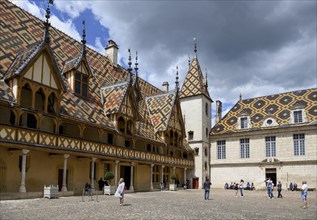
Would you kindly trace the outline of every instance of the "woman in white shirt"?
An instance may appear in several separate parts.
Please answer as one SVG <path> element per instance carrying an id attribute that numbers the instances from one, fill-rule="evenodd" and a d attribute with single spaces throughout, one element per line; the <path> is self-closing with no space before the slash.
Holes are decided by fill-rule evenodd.
<path id="1" fill-rule="evenodd" d="M 120 206 L 123 206 L 124 198 L 124 194 L 125 186 L 124 179 L 122 178 L 120 178 L 119 182 L 118 187 L 115 193 L 115 197 L 120 198 Z"/>

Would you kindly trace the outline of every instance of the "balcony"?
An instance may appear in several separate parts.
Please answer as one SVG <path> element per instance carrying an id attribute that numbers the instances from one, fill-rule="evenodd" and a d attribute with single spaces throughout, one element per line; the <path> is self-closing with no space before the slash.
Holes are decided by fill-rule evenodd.
<path id="1" fill-rule="evenodd" d="M 179 158 L 161 155 L 149 152 L 141 151 L 129 148 L 122 147 L 99 142 L 87 141 L 82 139 L 53 134 L 31 129 L 15 127 L 11 126 L 5 125 L 0 124 L 0 143 L 14 143 L 24 145 L 28 145 L 35 146 L 39 148 L 47 148 L 64 150 L 70 152 L 91 153 L 99 155 L 108 157 L 129 159 L 134 161 L 156 163 L 176 166 L 193 167 L 194 165 L 194 161 L 189 159 Z"/>

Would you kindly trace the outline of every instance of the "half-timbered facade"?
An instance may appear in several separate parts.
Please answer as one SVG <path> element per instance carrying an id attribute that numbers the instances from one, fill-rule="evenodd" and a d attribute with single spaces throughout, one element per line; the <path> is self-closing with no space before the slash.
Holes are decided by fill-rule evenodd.
<path id="1" fill-rule="evenodd" d="M 124 177 L 128 191 L 144 191 L 157 189 L 160 182 L 169 183 L 171 174 L 176 174 L 180 184 L 185 183 L 187 172 L 194 168 L 193 151 L 186 145 L 183 120 L 180 106 L 178 90 L 166 94 L 137 76 L 137 61 L 134 72 L 131 67 L 127 70 L 117 64 L 116 45 L 111 39 L 107 48 L 112 51 L 107 56 L 85 47 L 85 31 L 81 43 L 51 26 L 48 19 L 44 22 L 7 1 L 1 1 L 0 6 L 1 24 L 0 33 L 1 37 L 0 58 L 1 69 L 0 79 L 0 195 L 17 193 L 22 197 L 26 195 L 41 195 L 44 185 L 59 185 L 59 189 L 64 195 L 81 193 L 85 183 L 90 182 L 95 188 L 99 178 L 103 178 L 106 171 L 111 171 L 116 175 L 112 185 L 116 184 L 120 177 Z"/>

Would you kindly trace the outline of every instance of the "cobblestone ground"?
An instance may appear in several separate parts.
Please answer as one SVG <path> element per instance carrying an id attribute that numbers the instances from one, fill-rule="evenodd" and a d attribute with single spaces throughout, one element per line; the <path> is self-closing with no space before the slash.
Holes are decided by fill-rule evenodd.
<path id="1" fill-rule="evenodd" d="M 269 199 L 265 191 L 244 191 L 245 197 L 234 198 L 234 191 L 217 189 L 218 190 L 212 190 L 210 200 L 203 200 L 203 190 L 181 190 L 174 192 L 167 191 L 161 192 L 148 192 L 125 194 L 125 206 L 119 206 L 119 200 L 113 196 L 101 195 L 94 197 L 92 202 L 88 197 L 84 197 L 84 203 L 81 196 L 66 197 L 62 197 L 58 199 L 44 199 L 14 200 L 0 201 L 0 219 L 77 219 L 178 219 L 282 219 L 317 219 L 316 191 L 308 193 L 308 209 L 301 209 L 300 192 L 283 191 L 284 199 Z"/>

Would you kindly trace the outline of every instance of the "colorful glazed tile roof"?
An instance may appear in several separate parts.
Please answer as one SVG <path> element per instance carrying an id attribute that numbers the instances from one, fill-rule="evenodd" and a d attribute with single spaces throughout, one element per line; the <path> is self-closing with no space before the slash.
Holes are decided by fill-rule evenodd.
<path id="1" fill-rule="evenodd" d="M 5 80 L 0 80 L 0 100 L 8 101 L 11 102 L 15 102 L 15 98 L 10 87 L 3 81 Z"/>
<path id="2" fill-rule="evenodd" d="M 227 134 L 237 132 L 249 131 L 244 129 L 242 130 L 237 129 L 238 118 L 242 112 L 246 113 L 250 116 L 252 128 L 249 129 L 251 130 L 268 129 L 268 127 L 262 127 L 264 120 L 268 117 L 273 117 L 277 122 L 279 127 L 297 126 L 290 123 L 290 114 L 292 108 L 299 104 L 303 106 L 305 110 L 308 123 L 317 123 L 317 88 L 302 90 L 266 96 L 238 101 L 230 111 L 213 127 L 211 131 L 211 135 L 223 134 Z"/>
<path id="3" fill-rule="evenodd" d="M 118 113 L 119 110 L 123 100 L 126 94 L 129 84 L 129 82 L 125 82 L 121 83 L 105 87 L 104 86 L 101 90 L 103 103 L 104 103 L 104 107 L 107 115 L 110 114 Z"/>
<path id="4" fill-rule="evenodd" d="M 62 99 L 61 106 L 61 116 L 78 120 L 88 123 L 92 123 L 114 129 L 113 124 L 104 113 L 104 102 L 107 114 L 115 113 L 120 109 L 120 105 L 128 89 L 128 84 L 119 84 L 127 80 L 128 76 L 128 71 L 119 65 L 114 66 L 107 57 L 87 47 L 86 60 L 92 71 L 93 75 L 89 80 L 89 94 L 88 99 L 84 99 L 72 93 L 70 86 L 64 76 L 61 73 L 61 79 L 65 88 Z M 0 26 L 0 58 L 2 70 L 0 73 L 0 78 L 3 78 L 5 73 L 7 79 L 11 77 L 16 73 L 18 69 L 28 64 L 28 60 L 37 50 L 43 39 L 44 31 L 42 19 L 37 18 L 8 1 L 5 0 L 0 2 L 0 13 L 1 17 Z M 81 59 L 82 53 L 82 44 L 54 27 L 54 23 L 50 28 L 50 47 L 58 69 L 64 72 L 68 71 L 76 67 Z M 151 121 L 145 98 L 164 93 L 159 89 L 140 78 L 137 79 L 133 78 L 133 84 L 137 83 L 139 85 L 133 85 L 140 90 L 142 100 L 137 104 L 141 121 L 137 123 L 137 127 L 138 135 L 157 140 L 162 141 L 161 139 L 155 136 L 155 130 Z M 160 102 L 165 107 L 163 112 L 159 114 L 152 110 L 155 115 L 150 117 L 155 118 L 157 128 L 161 129 L 167 126 L 166 121 L 168 118 L 168 111 L 174 101 L 173 97 L 168 96 L 165 100 L 163 97 L 158 99 L 154 98 L 153 104 Z M 14 98 L 11 88 L 3 81 L 0 81 L 0 99 L 10 101 Z"/>
<path id="5" fill-rule="evenodd" d="M 172 93 L 168 93 L 146 98 L 146 103 L 148 108 L 150 119 L 155 131 L 165 131 L 168 127 L 168 123 L 173 109 L 176 96 L 176 95 L 173 91 Z"/>
<path id="6" fill-rule="evenodd" d="M 181 92 L 180 97 L 181 98 L 182 98 L 199 95 L 204 95 L 208 98 L 211 99 L 209 94 L 208 89 L 206 89 L 204 81 L 205 81 L 197 58 L 194 58 L 191 63 L 189 70 L 187 74 L 180 92 Z"/>

